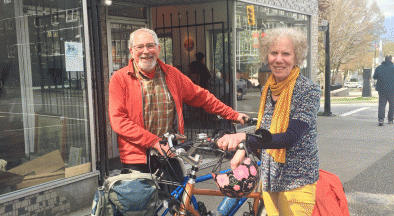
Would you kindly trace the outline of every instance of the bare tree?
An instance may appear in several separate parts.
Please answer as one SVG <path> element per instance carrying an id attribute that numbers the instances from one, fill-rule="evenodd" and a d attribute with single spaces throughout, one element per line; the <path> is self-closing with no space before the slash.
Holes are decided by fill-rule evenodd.
<path id="1" fill-rule="evenodd" d="M 394 56 L 394 42 L 387 40 L 384 42 L 383 49 L 383 54 L 386 55 L 390 55 Z"/>
<path id="2" fill-rule="evenodd" d="M 369 0 L 319 0 L 319 9 L 321 9 L 319 15 L 321 20 L 325 19 L 329 22 L 330 28 L 330 49 L 331 77 L 334 78 L 340 72 L 341 66 L 346 65 L 346 69 L 354 69 L 353 66 L 358 66 L 361 64 L 355 64 L 358 60 L 359 62 L 367 56 L 372 56 L 369 54 L 373 49 L 373 45 L 378 40 L 384 29 L 383 25 L 384 17 L 376 3 L 376 2 L 369 4 Z M 324 58 L 320 58 L 319 61 L 319 68 L 322 73 L 324 70 Z M 324 49 L 323 45 L 319 45 L 319 56 L 324 57 Z M 332 84 L 335 80 L 331 80 Z"/>

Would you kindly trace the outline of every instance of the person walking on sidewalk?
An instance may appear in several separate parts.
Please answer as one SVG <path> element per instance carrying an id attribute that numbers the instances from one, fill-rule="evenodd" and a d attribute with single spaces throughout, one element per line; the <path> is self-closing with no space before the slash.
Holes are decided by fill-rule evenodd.
<path id="1" fill-rule="evenodd" d="M 315 203 L 316 183 L 319 177 L 319 163 L 317 143 L 317 114 L 319 109 L 321 92 L 319 86 L 300 74 L 299 67 L 305 59 L 308 51 L 307 40 L 304 33 L 292 28 L 269 29 L 261 42 L 261 51 L 264 63 L 268 63 L 272 73 L 263 88 L 258 116 L 257 129 L 263 129 L 268 130 L 273 134 L 271 142 L 257 136 L 240 133 L 223 136 L 217 143 L 219 147 L 224 150 L 234 151 L 238 149 L 230 163 L 233 170 L 244 160 L 245 152 L 239 144 L 246 140 L 246 146 L 256 153 L 256 149 L 267 149 L 260 152 L 261 158 L 261 174 L 264 204 L 268 215 L 300 215 L 311 216 Z"/>
<path id="2" fill-rule="evenodd" d="M 109 118 L 112 128 L 118 135 L 118 144 L 121 162 L 124 168 L 135 170 L 146 173 L 152 171 L 147 163 L 147 158 L 150 148 L 155 148 L 163 155 L 168 153 L 169 149 L 168 145 L 160 144 L 161 136 L 167 132 L 171 132 L 184 134 L 183 103 L 196 107 L 201 107 L 208 112 L 222 116 L 224 118 L 244 124 L 243 117 L 249 117 L 244 114 L 239 113 L 223 103 L 207 90 L 196 85 L 186 76 L 173 66 L 164 63 L 158 59 L 161 49 L 158 38 L 155 32 L 146 28 L 135 30 L 130 36 L 129 49 L 132 57 L 127 66 L 115 72 L 111 78 L 109 85 Z"/>
<path id="3" fill-rule="evenodd" d="M 392 57 L 393 56 L 389 55 L 385 57 L 385 61 L 383 61 L 381 65 L 376 68 L 373 77 L 373 79 L 377 80 L 376 87 L 376 91 L 378 91 L 379 98 L 378 113 L 378 125 L 383 127 L 385 116 L 385 110 L 387 102 L 389 103 L 389 109 L 387 117 L 388 117 L 388 124 L 393 124 L 394 106 L 394 67 L 392 61 Z"/>

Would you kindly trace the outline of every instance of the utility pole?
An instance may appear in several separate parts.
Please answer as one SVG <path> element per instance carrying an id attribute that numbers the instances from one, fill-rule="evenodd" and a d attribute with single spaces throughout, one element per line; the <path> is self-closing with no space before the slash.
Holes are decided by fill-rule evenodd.
<path id="1" fill-rule="evenodd" d="M 330 72 L 331 74 L 330 65 L 330 43 L 329 24 L 326 20 L 322 20 L 321 25 L 320 27 L 319 25 L 319 31 L 324 31 L 325 33 L 325 81 L 325 85 L 324 90 L 325 96 L 324 111 L 323 115 L 326 116 L 332 116 L 330 104 L 330 85 L 331 87 L 330 80 Z"/>
<path id="2" fill-rule="evenodd" d="M 371 69 L 369 68 L 364 68 L 363 71 L 363 82 L 362 97 L 370 97 L 372 96 L 371 89 L 370 81 L 371 77 Z"/>
<path id="3" fill-rule="evenodd" d="M 326 116 L 332 116 L 330 102 L 330 92 L 331 90 L 330 85 L 331 87 L 330 80 L 330 72 L 331 74 L 330 65 L 330 39 L 329 28 L 329 24 L 327 21 L 327 29 L 325 33 L 326 39 L 326 43 L 325 50 L 326 54 L 325 63 L 325 96 L 324 111 L 323 115 Z"/>

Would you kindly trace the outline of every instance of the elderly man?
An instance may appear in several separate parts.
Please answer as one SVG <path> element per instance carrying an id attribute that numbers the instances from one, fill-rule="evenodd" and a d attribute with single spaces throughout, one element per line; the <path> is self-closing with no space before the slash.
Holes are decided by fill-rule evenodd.
<path id="1" fill-rule="evenodd" d="M 377 90 L 379 95 L 378 122 L 378 126 L 383 126 L 384 122 L 385 114 L 385 109 L 387 102 L 389 103 L 388 120 L 388 124 L 393 124 L 394 106 L 394 67 L 392 61 L 392 56 L 390 55 L 385 57 L 385 61 L 383 61 L 381 65 L 376 68 L 374 73 L 373 78 L 377 80 L 376 87 L 376 92 Z"/>
<path id="2" fill-rule="evenodd" d="M 244 114 L 240 114 L 223 103 L 208 91 L 196 85 L 186 76 L 173 66 L 163 63 L 158 57 L 161 49 L 158 38 L 155 32 L 149 29 L 143 28 L 131 33 L 129 47 L 132 58 L 130 60 L 128 65 L 114 73 L 109 84 L 109 117 L 112 128 L 118 135 L 118 144 L 121 162 L 124 168 L 141 171 L 147 173 L 151 171 L 147 162 L 147 155 L 151 147 L 155 148 L 163 155 L 167 153 L 169 149 L 168 145 L 164 144 L 160 144 L 161 136 L 167 132 L 176 132 L 184 135 L 184 124 L 182 108 L 183 103 L 196 107 L 201 107 L 210 113 L 219 115 L 226 119 L 236 121 L 242 124 L 244 123 L 242 117 L 248 117 Z"/>

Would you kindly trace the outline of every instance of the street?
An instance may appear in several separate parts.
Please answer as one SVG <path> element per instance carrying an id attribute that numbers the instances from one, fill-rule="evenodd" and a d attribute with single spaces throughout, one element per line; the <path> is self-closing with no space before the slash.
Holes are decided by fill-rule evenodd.
<path id="1" fill-rule="evenodd" d="M 331 111 L 334 116 L 346 117 L 350 119 L 360 119 L 367 122 L 373 122 L 377 124 L 377 118 L 378 106 L 377 102 L 358 102 L 356 103 L 331 103 Z M 238 101 L 237 108 L 238 111 L 246 114 L 252 117 L 257 117 L 258 113 L 258 110 L 260 102 L 260 92 L 249 92 L 245 95 L 241 101 Z M 321 102 L 319 112 L 324 112 L 324 102 Z M 244 126 L 239 126 L 239 129 L 244 128 Z M 386 113 L 388 109 L 388 105 L 386 106 Z"/>

